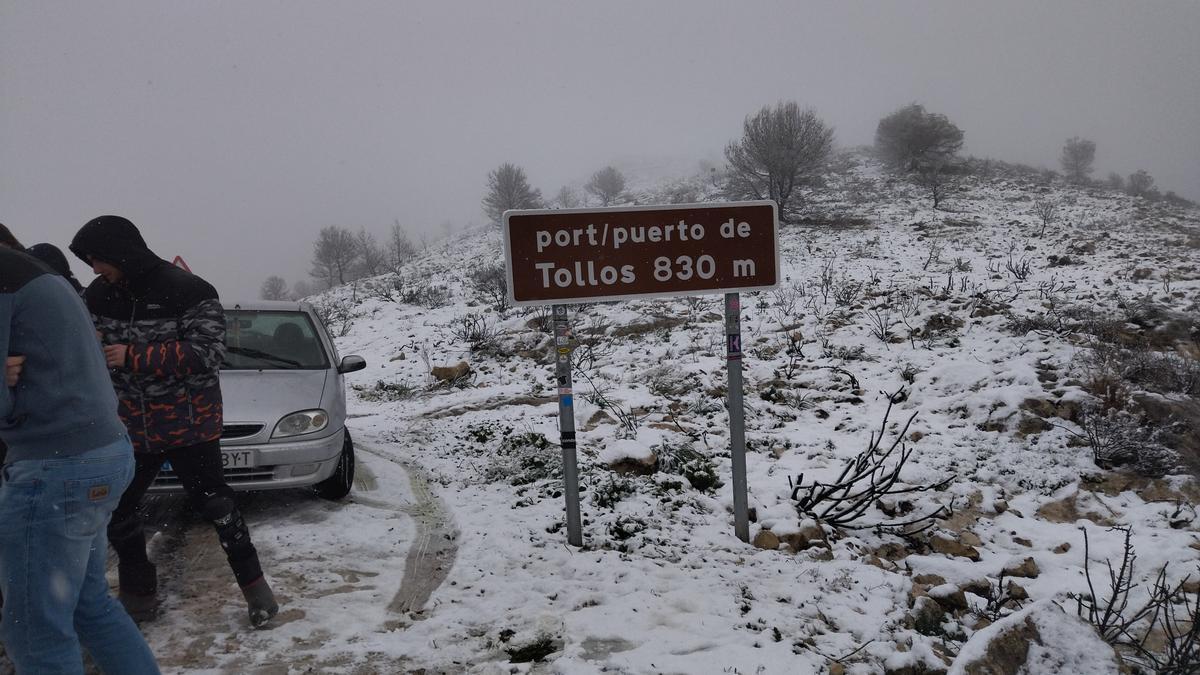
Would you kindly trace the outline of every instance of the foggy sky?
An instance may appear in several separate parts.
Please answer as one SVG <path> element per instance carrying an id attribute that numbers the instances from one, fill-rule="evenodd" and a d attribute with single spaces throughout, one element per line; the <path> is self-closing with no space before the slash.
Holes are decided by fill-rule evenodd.
<path id="1" fill-rule="evenodd" d="M 811 4 L 796 2 L 113 2 L 3 0 L 0 4 L 0 219 L 28 244 L 46 240 L 64 247 L 81 224 L 105 212 L 124 215 L 140 226 L 152 248 L 168 259 L 179 253 L 227 297 L 255 297 L 264 277 L 277 273 L 291 283 L 306 275 L 315 233 L 324 225 L 364 226 L 381 237 L 396 218 L 415 235 L 484 222 L 479 206 L 488 171 L 504 161 L 519 164 L 547 197 L 609 163 L 646 158 L 688 168 L 703 159 L 716 160 L 747 114 L 780 100 L 795 100 L 834 125 L 840 147 L 871 143 L 878 118 L 913 100 L 948 116 L 966 132 L 964 153 L 1057 168 L 1064 139 L 1078 135 L 1097 142 L 1095 177 L 1147 169 L 1162 189 L 1200 200 L 1200 2 L 924 2 Z M 77 262 L 81 281 L 93 277 Z"/>

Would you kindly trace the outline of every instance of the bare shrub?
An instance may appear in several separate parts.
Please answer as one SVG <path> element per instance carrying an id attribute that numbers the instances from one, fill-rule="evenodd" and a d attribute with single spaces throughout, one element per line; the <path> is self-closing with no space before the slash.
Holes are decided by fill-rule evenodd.
<path id="1" fill-rule="evenodd" d="M 662 193 L 660 198 L 663 203 L 672 204 L 679 204 L 696 203 L 702 200 L 698 187 L 688 182 L 683 182 L 678 182 L 667 187 Z"/>
<path id="2" fill-rule="evenodd" d="M 1144 348 L 1140 349 L 1121 350 L 1122 362 L 1121 373 L 1130 381 L 1161 393 L 1179 393 L 1194 396 L 1200 396 L 1200 361 L 1175 353 L 1162 353 Z"/>
<path id="3" fill-rule="evenodd" d="M 1048 199 L 1041 199 L 1034 202 L 1034 213 L 1041 221 L 1042 225 L 1037 235 L 1039 238 L 1043 236 L 1047 228 L 1057 218 L 1058 208 L 1054 202 Z"/>
<path id="4" fill-rule="evenodd" d="M 665 365 L 651 368 L 641 376 L 651 393 L 668 398 L 679 398 L 697 388 L 698 382 L 694 374 L 673 365 L 669 366 Z"/>
<path id="5" fill-rule="evenodd" d="M 489 322 L 485 315 L 473 313 L 469 313 L 455 319 L 451 325 L 451 333 L 456 340 L 467 344 L 472 352 L 498 353 L 498 336 L 495 326 Z"/>
<path id="6" fill-rule="evenodd" d="M 1141 386 L 1148 390 L 1166 394 L 1182 394 L 1200 397 L 1200 361 L 1179 353 L 1154 351 L 1144 341 L 1124 348 L 1114 339 L 1105 340 L 1106 334 L 1102 325 L 1092 327 L 1097 340 L 1085 362 L 1093 371 L 1108 372 L 1115 378 Z"/>
<path id="7" fill-rule="evenodd" d="M 356 391 L 361 400 L 375 402 L 392 402 L 412 398 L 418 394 L 420 389 L 406 382 L 387 382 L 379 380 L 373 385 L 352 385 L 352 389 Z"/>
<path id="8" fill-rule="evenodd" d="M 471 283 L 474 290 L 487 304 L 500 313 L 507 311 L 511 306 L 508 295 L 507 276 L 505 265 L 497 263 L 474 270 L 470 276 Z"/>
<path id="9" fill-rule="evenodd" d="M 527 309 L 526 315 L 528 318 L 525 324 L 539 332 L 549 334 L 553 332 L 553 315 L 552 306 L 548 305 L 535 305 Z"/>
<path id="10" fill-rule="evenodd" d="M 924 369 L 911 363 L 906 363 L 901 367 L 900 376 L 903 381 L 911 384 L 915 382 L 916 376 L 924 372 Z"/>
<path id="11" fill-rule="evenodd" d="M 388 274 L 378 278 L 366 280 L 362 284 L 363 293 L 365 297 L 391 302 L 400 302 L 402 288 L 401 277 L 397 274 Z"/>
<path id="12" fill-rule="evenodd" d="M 783 330 L 789 330 L 794 326 L 799 308 L 799 302 L 805 295 L 804 285 L 791 281 L 781 284 L 771 294 L 772 299 L 771 308 L 772 314 Z"/>
<path id="13" fill-rule="evenodd" d="M 931 200 L 933 209 L 938 209 L 948 193 L 955 185 L 953 178 L 945 166 L 939 163 L 922 166 L 914 175 L 914 183 L 925 190 Z"/>
<path id="14" fill-rule="evenodd" d="M 1076 603 L 1077 614 L 1096 628 L 1101 638 L 1116 649 L 1127 663 L 1160 674 L 1178 675 L 1200 672 L 1200 595 L 1188 593 L 1185 589 L 1190 576 L 1174 584 L 1167 581 L 1167 563 L 1159 569 L 1143 603 L 1134 604 L 1133 591 L 1140 585 L 1135 580 L 1136 553 L 1131 543 L 1132 529 L 1119 526 L 1112 529 L 1125 534 L 1121 561 L 1114 567 L 1112 560 L 1105 560 L 1108 576 L 1108 591 L 1102 596 L 1098 593 L 1090 571 L 1090 545 L 1087 530 L 1083 528 L 1084 540 L 1084 569 L 1089 591 L 1085 594 L 1068 594 Z"/>
<path id="15" fill-rule="evenodd" d="M 929 243 L 929 247 L 926 258 L 922 265 L 922 270 L 928 271 L 930 267 L 939 263 L 944 248 L 940 241 L 936 239 L 932 239 Z"/>
<path id="16" fill-rule="evenodd" d="M 684 297 L 684 302 L 686 310 L 685 325 L 691 326 L 697 324 L 714 306 L 714 301 L 712 297 L 694 295 Z"/>
<path id="17" fill-rule="evenodd" d="M 1025 335 L 1030 332 L 1045 333 L 1057 333 L 1063 329 L 1062 317 L 1055 312 L 1042 312 L 1019 316 L 1006 309 L 1005 314 L 1007 321 L 1006 328 L 1017 335 Z"/>
<path id="18" fill-rule="evenodd" d="M 1023 281 L 1027 279 L 1031 272 L 1031 260 L 1027 257 L 1022 257 L 1018 260 L 1014 260 L 1013 253 L 1014 252 L 1010 251 L 1008 257 L 1006 268 L 1013 278 L 1019 281 Z"/>
<path id="19" fill-rule="evenodd" d="M 851 306 L 858 300 L 862 293 L 865 285 L 864 283 L 844 274 L 839 279 L 833 288 L 833 298 L 836 306 L 843 307 Z"/>
<path id="20" fill-rule="evenodd" d="M 781 377 L 790 381 L 797 373 L 804 357 L 803 351 L 803 347 L 806 342 L 802 332 L 798 330 L 785 332 L 785 339 L 786 345 L 784 350 L 787 360 L 783 368 L 774 370 L 776 377 Z"/>
<path id="21" fill-rule="evenodd" d="M 326 297 L 314 301 L 313 306 L 319 318 L 330 333 L 336 337 L 343 337 L 348 334 L 355 320 L 361 316 L 360 312 L 355 311 L 354 304 L 344 298 L 334 298 Z"/>
<path id="22" fill-rule="evenodd" d="M 419 306 L 429 309 L 435 309 L 447 306 L 453 298 L 453 292 L 444 285 L 434 284 L 428 277 L 424 278 L 408 279 L 397 274 L 393 282 L 400 301 L 405 303 Z"/>
<path id="23" fill-rule="evenodd" d="M 1177 458 L 1174 452 L 1159 442 L 1162 430 L 1141 426 L 1134 415 L 1121 410 L 1106 409 L 1096 406 L 1090 406 L 1083 411 L 1080 421 L 1082 433 L 1070 432 L 1085 440 L 1093 455 L 1093 460 L 1099 468 L 1109 469 L 1130 464 L 1137 474 L 1153 477 L 1163 476 L 1177 466 Z"/>
<path id="24" fill-rule="evenodd" d="M 803 473 L 789 481 L 796 510 L 803 517 L 810 517 L 830 525 L 850 529 L 872 529 L 910 535 L 926 529 L 950 514 L 950 506 L 942 505 L 930 512 L 904 521 L 893 520 L 865 523 L 861 521 L 866 512 L 883 498 L 942 490 L 954 480 L 954 475 L 935 484 L 911 485 L 900 482 L 899 477 L 912 452 L 903 442 L 907 430 L 916 416 L 916 412 L 900 427 L 893 442 L 886 449 L 881 447 L 888 428 L 888 421 L 893 405 L 907 397 L 907 391 L 902 388 L 891 394 L 884 393 L 889 402 L 878 432 L 872 432 L 866 449 L 846 463 L 840 474 L 830 483 L 815 481 L 805 485 Z"/>
<path id="25" fill-rule="evenodd" d="M 895 336 L 892 329 L 901 322 L 897 320 L 893 319 L 890 308 L 886 306 L 874 308 L 865 312 L 867 319 L 868 331 L 878 339 L 886 344 L 891 342 Z"/>
<path id="26" fill-rule="evenodd" d="M 575 369 L 572 371 L 576 373 L 588 384 L 589 390 L 581 395 L 583 399 L 597 406 L 601 410 L 613 415 L 617 419 L 618 429 L 615 435 L 617 438 L 630 439 L 636 438 L 639 427 L 647 414 L 637 412 L 630 407 L 625 406 L 622 402 L 610 396 L 612 388 L 599 373 L 591 374 L 587 371 L 582 369 Z"/>

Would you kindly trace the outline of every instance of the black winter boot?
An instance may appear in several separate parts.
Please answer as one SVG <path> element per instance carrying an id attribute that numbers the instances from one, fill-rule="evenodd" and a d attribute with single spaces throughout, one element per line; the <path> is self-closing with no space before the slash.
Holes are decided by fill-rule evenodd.
<path id="1" fill-rule="evenodd" d="M 158 610 L 158 601 L 156 593 L 146 594 L 138 594 L 119 588 L 118 599 L 132 620 L 136 623 L 151 621 L 157 618 Z"/>
<path id="2" fill-rule="evenodd" d="M 263 626 L 278 613 L 279 606 L 264 575 L 250 584 L 241 588 L 247 602 L 249 619 L 252 626 L 258 628 Z"/>
<path id="3" fill-rule="evenodd" d="M 138 623 L 155 620 L 158 611 L 156 566 L 145 560 L 130 563 L 123 559 L 118 562 L 119 589 L 118 599 L 132 619 Z"/>

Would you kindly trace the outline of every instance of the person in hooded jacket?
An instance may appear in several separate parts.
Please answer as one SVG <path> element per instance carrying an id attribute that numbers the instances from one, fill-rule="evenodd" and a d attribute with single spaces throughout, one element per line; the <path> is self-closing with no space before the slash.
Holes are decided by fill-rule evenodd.
<path id="1" fill-rule="evenodd" d="M 82 294 L 83 288 L 71 271 L 67 260 L 63 253 L 56 247 L 49 243 L 37 244 L 27 248 L 23 247 L 17 239 L 8 228 L 0 223 L 0 246 L 24 252 L 36 258 L 48 266 L 54 272 L 63 277 L 68 281 L 78 294 Z M 6 445 L 0 440 L 0 465 L 2 465 L 6 456 Z M 0 604 L 2 604 L 2 597 L 0 597 Z"/>
<path id="2" fill-rule="evenodd" d="M 37 243 L 25 249 L 26 253 L 38 259 L 54 272 L 67 280 L 67 281 L 78 294 L 82 295 L 84 289 L 72 272 L 67 259 L 59 248 L 49 243 Z"/>
<path id="3" fill-rule="evenodd" d="M 123 217 L 108 215 L 89 220 L 72 239 L 69 249 L 99 275 L 85 290 L 84 298 L 98 329 L 120 405 L 118 409 L 133 441 L 136 463 L 135 475 L 114 513 L 107 535 L 118 555 L 119 597 L 135 620 L 153 618 L 157 611 L 157 578 L 155 565 L 149 560 L 138 505 L 166 460 L 179 478 L 193 508 L 214 525 L 229 564 L 247 602 L 251 625 L 260 627 L 278 612 L 278 605 L 265 578 L 249 532 L 235 502 L 233 492 L 224 479 L 219 441 L 222 431 L 222 402 L 218 371 L 224 355 L 225 316 L 216 291 L 208 282 L 159 258 L 149 248 L 135 225 Z"/>
<path id="4" fill-rule="evenodd" d="M 66 282 L 38 261 L 7 246 L 0 246 L 0 354 L 18 354 L 5 357 L 4 380 L 0 384 L 0 435 L 10 448 L 0 476 L 0 585 L 6 600 L 0 615 L 0 638 L 18 673 L 85 673 L 79 646 L 85 647 L 106 674 L 149 675 L 159 672 L 152 653 L 135 625 L 110 595 L 105 573 L 107 555 L 105 525 L 133 475 L 135 462 L 128 433 L 117 414 L 118 405 L 87 309 Z"/>
<path id="5" fill-rule="evenodd" d="M 23 251 L 24 248 L 20 242 L 6 226 L 0 223 L 0 248 L 9 248 L 18 251 Z M 7 446 L 4 441 L 0 438 L 0 467 L 5 463 L 7 455 Z M 2 591 L 0 591 L 0 608 L 3 604 L 3 600 Z"/>

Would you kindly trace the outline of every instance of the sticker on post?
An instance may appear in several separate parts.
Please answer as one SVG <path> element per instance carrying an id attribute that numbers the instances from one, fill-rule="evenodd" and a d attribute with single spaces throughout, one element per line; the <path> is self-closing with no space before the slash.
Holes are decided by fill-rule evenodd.
<path id="1" fill-rule="evenodd" d="M 728 337 L 728 354 L 729 358 L 740 358 L 742 353 L 741 348 L 741 336 L 738 334 L 730 334 Z"/>

